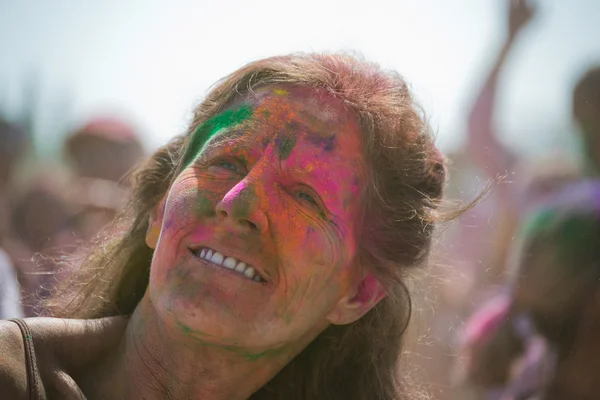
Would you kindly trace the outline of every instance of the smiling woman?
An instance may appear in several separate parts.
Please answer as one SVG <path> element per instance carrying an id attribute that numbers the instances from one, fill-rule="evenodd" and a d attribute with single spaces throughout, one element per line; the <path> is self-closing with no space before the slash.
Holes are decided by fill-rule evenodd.
<path id="1" fill-rule="evenodd" d="M 104 235 L 74 277 L 47 303 L 50 317 L 1 323 L 0 346 L 12 346 L 9 359 L 0 362 L 0 388 L 23 398 L 35 393 L 38 398 L 85 394 L 86 398 L 319 399 L 411 399 L 398 370 L 402 339 L 410 314 L 410 297 L 403 282 L 409 269 L 426 263 L 445 177 L 443 161 L 402 77 L 349 55 L 303 54 L 261 60 L 249 64 L 220 81 L 197 109 L 189 131 L 160 149 L 136 171 L 130 205 L 116 221 L 115 228 Z"/>

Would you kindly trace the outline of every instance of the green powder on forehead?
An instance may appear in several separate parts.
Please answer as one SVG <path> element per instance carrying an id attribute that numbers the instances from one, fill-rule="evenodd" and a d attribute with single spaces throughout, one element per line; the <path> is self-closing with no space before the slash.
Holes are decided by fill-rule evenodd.
<path id="1" fill-rule="evenodd" d="M 213 136 L 223 129 L 238 125 L 251 118 L 253 114 L 252 106 L 248 105 L 244 105 L 239 108 L 234 110 L 228 110 L 202 123 L 193 133 L 190 141 L 184 154 L 182 167 L 187 168 L 201 154 L 205 146 Z"/>

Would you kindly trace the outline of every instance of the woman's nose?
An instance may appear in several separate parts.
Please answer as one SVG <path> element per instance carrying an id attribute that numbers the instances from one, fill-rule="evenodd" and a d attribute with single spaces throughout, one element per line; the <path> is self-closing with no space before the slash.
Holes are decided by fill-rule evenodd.
<path id="1" fill-rule="evenodd" d="M 260 232 L 266 231 L 268 223 L 266 216 L 262 210 L 260 197 L 256 193 L 257 190 L 256 185 L 251 184 L 248 180 L 242 180 L 230 190 L 216 206 L 216 212 L 219 217 L 230 220 L 237 225 L 245 229 Z"/>

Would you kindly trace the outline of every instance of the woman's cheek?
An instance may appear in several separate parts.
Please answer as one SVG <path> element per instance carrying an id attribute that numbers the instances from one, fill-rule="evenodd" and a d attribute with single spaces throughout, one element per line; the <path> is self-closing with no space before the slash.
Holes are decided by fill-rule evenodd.
<path id="1" fill-rule="evenodd" d="M 305 226 L 298 238 L 299 246 L 301 253 L 310 258 L 306 261 L 315 268 L 319 268 L 323 272 L 334 269 L 339 262 L 339 252 L 340 244 L 335 236 L 324 227 L 315 224 L 311 226 Z"/>
<path id="2" fill-rule="evenodd" d="M 217 187 L 210 187 L 196 178 L 188 178 L 179 182 L 172 189 L 169 196 L 167 206 L 169 211 L 163 229 L 181 228 L 181 226 L 196 222 L 200 219 L 213 216 L 215 215 L 215 207 L 221 194 L 226 191 L 227 182 L 218 182 Z"/>
<path id="3" fill-rule="evenodd" d="M 288 262 L 283 265 L 288 269 L 281 275 L 285 278 L 284 291 L 275 311 L 276 317 L 288 325 L 300 323 L 298 318 L 312 318 L 316 315 L 323 315 L 338 297 L 345 286 L 344 271 L 340 271 L 341 259 L 337 256 L 339 252 L 330 235 L 322 227 L 312 226 L 305 226 L 303 230 L 299 229 L 289 236 L 285 243 L 286 248 L 282 249 Z"/>

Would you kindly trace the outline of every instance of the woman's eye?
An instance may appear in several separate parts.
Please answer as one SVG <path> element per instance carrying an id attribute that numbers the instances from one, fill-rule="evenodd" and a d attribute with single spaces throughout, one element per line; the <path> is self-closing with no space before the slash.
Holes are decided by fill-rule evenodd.
<path id="1" fill-rule="evenodd" d="M 231 170 L 236 172 L 238 171 L 238 167 L 234 164 L 230 162 L 222 160 L 217 163 L 217 166 L 223 168 Z"/>
<path id="2" fill-rule="evenodd" d="M 318 202 L 316 201 L 314 197 L 307 193 L 300 191 L 302 192 L 298 192 L 297 196 L 301 199 L 306 201 L 316 206 L 318 206 Z"/>

